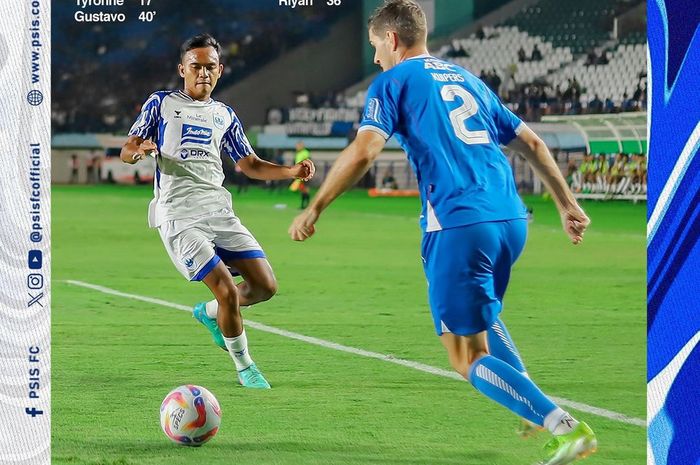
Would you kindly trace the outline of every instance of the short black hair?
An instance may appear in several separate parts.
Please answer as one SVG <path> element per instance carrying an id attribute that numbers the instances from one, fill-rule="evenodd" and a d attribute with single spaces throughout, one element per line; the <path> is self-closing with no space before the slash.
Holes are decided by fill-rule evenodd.
<path id="1" fill-rule="evenodd" d="M 427 39 L 427 21 L 425 13 L 419 4 L 413 0 L 385 0 L 383 4 L 378 7 L 370 17 L 368 21 L 368 26 L 371 31 L 377 35 L 382 35 L 388 30 L 394 30 L 398 35 L 399 41 L 407 47 L 411 47 L 420 41 Z"/>
<path id="2" fill-rule="evenodd" d="M 180 51 L 180 56 L 181 60 L 187 52 L 193 49 L 209 47 L 213 47 L 216 51 L 220 57 L 221 51 L 221 47 L 218 41 L 210 34 L 206 33 L 202 33 L 189 38 L 182 45 Z"/>

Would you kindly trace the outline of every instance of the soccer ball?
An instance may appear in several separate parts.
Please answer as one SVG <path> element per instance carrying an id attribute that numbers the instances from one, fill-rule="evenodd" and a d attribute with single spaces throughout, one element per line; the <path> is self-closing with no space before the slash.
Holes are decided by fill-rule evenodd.
<path id="1" fill-rule="evenodd" d="M 213 394 L 203 387 L 194 385 L 183 385 L 173 390 L 165 397 L 160 408 L 160 415 L 161 427 L 168 438 L 178 444 L 189 446 L 199 446 L 207 442 L 217 433 L 221 420 L 221 412 L 219 404 Z"/>

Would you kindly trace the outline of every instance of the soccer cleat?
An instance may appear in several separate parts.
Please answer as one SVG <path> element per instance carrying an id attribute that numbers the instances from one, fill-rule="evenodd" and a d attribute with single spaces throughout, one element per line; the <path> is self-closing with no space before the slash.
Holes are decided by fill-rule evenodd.
<path id="1" fill-rule="evenodd" d="M 248 367 L 238 372 L 238 379 L 239 383 L 244 387 L 264 389 L 268 389 L 272 388 L 254 363 Z"/>
<path id="2" fill-rule="evenodd" d="M 574 430 L 567 434 L 553 437 L 544 447 L 546 458 L 537 465 L 566 465 L 578 459 L 587 457 L 596 451 L 597 447 L 597 440 L 595 435 L 591 428 L 584 422 L 580 422 Z"/>
<path id="3" fill-rule="evenodd" d="M 541 432 L 545 431 L 545 428 L 542 427 L 525 419 L 521 419 L 520 423 L 516 429 L 516 434 L 522 438 L 525 439 L 533 437 L 537 435 Z"/>
<path id="4" fill-rule="evenodd" d="M 224 350 L 228 350 L 226 347 L 223 336 L 219 328 L 216 320 L 208 317 L 206 313 L 206 303 L 198 303 L 193 310 L 193 317 L 207 328 L 211 334 L 215 344 Z"/>

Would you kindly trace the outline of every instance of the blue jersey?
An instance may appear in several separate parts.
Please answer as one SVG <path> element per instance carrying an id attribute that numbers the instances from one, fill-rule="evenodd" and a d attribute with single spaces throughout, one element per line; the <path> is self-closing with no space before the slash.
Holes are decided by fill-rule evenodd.
<path id="1" fill-rule="evenodd" d="M 500 147 L 515 138 L 524 125 L 480 79 L 458 66 L 430 56 L 425 55 L 407 60 L 378 76 L 369 87 L 365 111 L 358 131 L 373 130 L 388 139 L 394 134 L 406 153 L 417 177 L 422 205 L 421 228 L 427 232 L 484 222 L 526 218 L 526 210 L 518 195 L 511 167 Z"/>

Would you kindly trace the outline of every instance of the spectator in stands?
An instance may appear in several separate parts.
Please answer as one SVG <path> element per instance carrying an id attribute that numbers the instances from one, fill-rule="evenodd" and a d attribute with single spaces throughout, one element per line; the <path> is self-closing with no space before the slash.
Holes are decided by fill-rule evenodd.
<path id="1" fill-rule="evenodd" d="M 517 52 L 518 54 L 518 59 L 520 63 L 527 61 L 527 57 L 526 53 L 524 49 L 521 44 L 521 46 Z"/>
<path id="2" fill-rule="evenodd" d="M 633 111 L 634 109 L 634 103 L 629 97 L 628 93 L 626 91 L 623 95 L 622 107 L 621 108 L 623 112 Z"/>
<path id="3" fill-rule="evenodd" d="M 570 79 L 567 79 L 567 86 L 566 90 L 563 91 L 562 96 L 562 100 L 565 101 L 570 101 L 572 97 L 573 88 L 572 79 L 568 78 Z"/>
<path id="4" fill-rule="evenodd" d="M 461 44 L 452 44 L 448 50 L 445 55 L 449 58 L 453 58 L 470 57 L 469 51 L 464 48 Z"/>
<path id="5" fill-rule="evenodd" d="M 582 113 L 582 105 L 580 101 L 580 95 L 574 87 L 571 92 L 571 97 L 569 101 L 564 105 L 567 105 L 569 109 L 566 114 L 577 115 Z"/>
<path id="6" fill-rule="evenodd" d="M 607 51 L 605 50 L 604 49 L 600 57 L 597 61 L 597 64 L 600 65 L 605 65 L 609 64 L 609 60 L 607 56 Z"/>
<path id="7" fill-rule="evenodd" d="M 611 113 L 615 112 L 615 105 L 611 97 L 607 97 L 604 104 L 604 112 L 607 113 Z"/>
<path id="8" fill-rule="evenodd" d="M 642 93 L 641 82 L 638 82 L 637 86 L 634 92 L 633 97 L 632 99 L 636 102 L 641 102 L 642 98 Z"/>
<path id="9" fill-rule="evenodd" d="M 582 90 L 580 83 L 577 80 L 575 76 L 574 76 L 571 82 L 571 83 L 572 90 L 576 90 L 575 91 L 578 96 L 580 96 L 582 92 Z"/>
<path id="10" fill-rule="evenodd" d="M 545 87 L 540 87 L 539 92 L 539 102 L 540 114 L 549 114 L 549 98 Z"/>
<path id="11" fill-rule="evenodd" d="M 595 94 L 593 99 L 589 102 L 588 107 L 588 112 L 591 113 L 602 113 L 603 111 L 603 101 L 599 98 L 598 94 Z"/>
<path id="12" fill-rule="evenodd" d="M 502 81 L 495 68 L 492 68 L 492 72 L 491 83 L 490 87 L 496 95 L 499 95 L 499 91 Z"/>
<path id="13" fill-rule="evenodd" d="M 492 91 L 498 95 L 498 93 L 501 83 L 502 82 L 494 67 L 490 70 L 486 71 L 487 70 L 482 70 L 479 77 Z"/>
<path id="14" fill-rule="evenodd" d="M 531 55 L 531 61 L 541 61 L 543 57 L 539 48 L 537 44 L 534 44 L 534 46 Z"/>
<path id="15" fill-rule="evenodd" d="M 517 64 L 511 63 L 506 69 L 506 76 L 504 84 L 501 89 L 502 95 L 501 95 L 504 99 L 508 98 L 510 93 L 516 90 L 517 85 L 515 75 L 518 69 Z"/>
<path id="16" fill-rule="evenodd" d="M 584 64 L 587 66 L 595 65 L 598 61 L 598 57 L 596 53 L 594 48 L 591 48 L 588 53 L 587 56 L 586 60 Z"/>

